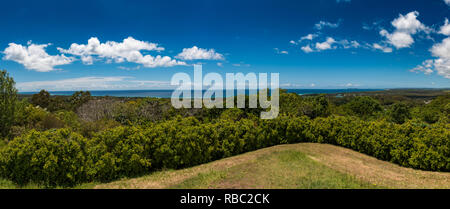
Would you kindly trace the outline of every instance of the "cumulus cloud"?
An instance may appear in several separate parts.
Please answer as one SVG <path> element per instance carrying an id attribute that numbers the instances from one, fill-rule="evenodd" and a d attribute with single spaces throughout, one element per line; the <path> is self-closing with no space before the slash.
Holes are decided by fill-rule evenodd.
<path id="1" fill-rule="evenodd" d="M 439 33 L 447 36 L 450 36 L 450 26 L 449 21 L 446 17 L 445 24 L 442 26 L 441 27 Z M 450 3 L 450 0 L 448 0 L 449 1 Z"/>
<path id="2" fill-rule="evenodd" d="M 305 52 L 306 53 L 310 53 L 315 51 L 308 45 L 306 46 L 301 47 L 301 50 Z"/>
<path id="3" fill-rule="evenodd" d="M 71 63 L 76 59 L 68 57 L 64 55 L 49 55 L 44 49 L 51 44 L 42 44 L 40 45 L 31 43 L 29 40 L 27 47 L 22 45 L 14 43 L 9 43 L 9 45 L 3 52 L 4 56 L 3 59 L 17 62 L 23 65 L 26 69 L 33 70 L 40 72 L 47 72 L 55 70 L 55 66 L 65 65 Z"/>
<path id="4" fill-rule="evenodd" d="M 309 41 L 313 40 L 313 39 L 318 37 L 318 35 L 316 34 L 309 34 L 303 37 L 301 37 L 300 41 L 307 40 L 311 40 Z"/>
<path id="5" fill-rule="evenodd" d="M 392 48 L 385 46 L 381 46 L 380 44 L 374 43 L 371 47 L 374 49 L 380 50 L 384 52 L 385 53 L 390 53 L 394 50 Z"/>
<path id="6" fill-rule="evenodd" d="M 432 56 L 436 57 L 436 59 L 432 59 L 424 61 L 422 64 L 411 70 L 413 72 L 422 72 L 426 74 L 430 74 L 433 72 L 437 72 L 437 74 L 449 79 L 450 79 L 450 37 L 445 39 L 440 43 L 436 44 L 430 49 Z"/>
<path id="7" fill-rule="evenodd" d="M 297 45 L 304 41 L 311 41 L 319 36 L 318 34 L 309 34 L 307 35 L 302 37 L 297 41 L 291 40 L 289 43 L 293 45 Z"/>
<path id="8" fill-rule="evenodd" d="M 344 49 L 357 48 L 359 48 L 361 46 L 359 42 L 355 41 L 349 41 L 345 39 L 337 42 L 337 43 L 341 45 Z"/>
<path id="9" fill-rule="evenodd" d="M 318 30 L 321 30 L 327 27 L 331 28 L 335 28 L 339 27 L 340 23 L 340 21 L 336 23 L 334 23 L 323 21 L 319 21 L 321 22 L 316 23 L 314 28 Z"/>
<path id="10" fill-rule="evenodd" d="M 447 38 L 443 40 L 442 43 L 435 44 L 431 49 L 430 51 L 431 51 L 433 56 L 448 59 L 450 59 L 450 38 Z"/>
<path id="11" fill-rule="evenodd" d="M 414 42 L 414 40 L 412 36 L 419 32 L 424 32 L 428 33 L 432 30 L 427 27 L 416 18 L 420 15 L 416 10 L 405 15 L 400 14 L 398 18 L 394 19 L 391 23 L 395 30 L 391 33 L 384 29 L 380 30 L 380 35 L 386 38 L 388 43 L 392 45 L 398 49 L 410 47 Z"/>
<path id="12" fill-rule="evenodd" d="M 334 48 L 332 45 L 336 42 L 334 38 L 328 37 L 326 41 L 324 42 L 320 42 L 322 43 L 318 42 L 316 43 L 315 47 L 318 51 L 327 50 Z"/>
<path id="13" fill-rule="evenodd" d="M 122 63 L 126 61 L 129 62 L 141 64 L 145 67 L 151 68 L 158 67 L 169 67 L 179 65 L 186 65 L 186 63 L 172 59 L 171 57 L 158 55 L 157 56 L 147 55 L 143 55 L 140 51 L 155 51 L 159 52 L 164 50 L 164 48 L 157 45 L 158 44 L 137 40 L 131 37 L 126 38 L 122 42 L 108 41 L 102 44 L 97 37 L 93 37 L 89 39 L 87 44 L 82 44 L 72 43 L 69 49 L 58 48 L 59 52 L 79 56 L 84 64 L 92 64 L 96 58 L 104 59 L 108 62 Z"/>
<path id="14" fill-rule="evenodd" d="M 191 47 L 193 48 L 184 48 L 182 52 L 175 57 L 180 59 L 187 60 L 224 60 L 224 56 L 222 54 L 218 53 L 213 49 L 208 49 L 210 50 L 199 48 L 196 46 Z"/>
<path id="15" fill-rule="evenodd" d="M 450 6 L 450 0 L 444 0 L 445 3 Z"/>
<path id="16" fill-rule="evenodd" d="M 434 68 L 434 60 L 427 60 L 422 63 L 422 64 L 411 70 L 409 71 L 414 72 L 422 72 L 427 75 L 428 75 L 434 72 L 433 70 Z"/>

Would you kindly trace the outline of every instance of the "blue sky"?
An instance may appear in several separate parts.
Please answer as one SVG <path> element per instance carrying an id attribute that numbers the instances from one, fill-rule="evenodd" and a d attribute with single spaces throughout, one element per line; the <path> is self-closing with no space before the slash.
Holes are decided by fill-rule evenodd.
<path id="1" fill-rule="evenodd" d="M 167 89 L 172 75 L 179 72 L 193 73 L 192 64 L 203 64 L 203 73 L 216 72 L 223 74 L 240 72 L 280 73 L 280 85 L 284 88 L 405 88 L 413 87 L 450 88 L 450 25 L 446 19 L 450 18 L 450 0 L 364 0 L 242 1 L 110 1 L 13 1 L 3 2 L 0 12 L 4 18 L 0 23 L 0 69 L 7 69 L 17 82 L 20 91 L 35 91 L 43 88 L 51 90 L 149 89 Z"/>

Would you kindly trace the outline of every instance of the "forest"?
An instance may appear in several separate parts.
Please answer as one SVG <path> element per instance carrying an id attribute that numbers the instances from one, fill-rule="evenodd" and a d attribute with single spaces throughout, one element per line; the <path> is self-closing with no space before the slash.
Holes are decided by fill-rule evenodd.
<path id="1" fill-rule="evenodd" d="M 9 180 L 18 185 L 36 184 L 45 187 L 71 187 L 88 182 L 108 182 L 126 177 L 136 177 L 163 169 L 179 169 L 197 165 L 275 145 L 307 142 L 331 144 L 351 149 L 401 166 L 430 171 L 450 172 L 450 91 L 445 89 L 435 90 L 391 90 L 372 92 L 302 96 L 281 90 L 280 99 L 280 116 L 272 121 L 258 118 L 263 109 L 206 109 L 176 109 L 171 106 L 170 99 L 142 98 L 94 97 L 87 91 L 79 91 L 70 96 L 53 96 L 45 89 L 34 95 L 19 95 L 14 80 L 5 70 L 0 72 L 0 178 Z"/>

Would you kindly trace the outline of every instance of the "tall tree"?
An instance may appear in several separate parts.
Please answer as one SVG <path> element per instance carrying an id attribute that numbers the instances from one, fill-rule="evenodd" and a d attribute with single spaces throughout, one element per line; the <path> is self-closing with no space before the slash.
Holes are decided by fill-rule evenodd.
<path id="1" fill-rule="evenodd" d="M 42 108 L 47 108 L 49 106 L 51 98 L 50 99 L 50 94 L 49 92 L 45 90 L 41 90 L 38 94 L 34 94 L 32 97 L 31 102 L 33 105 L 40 106 Z"/>
<path id="2" fill-rule="evenodd" d="M 0 136 L 5 137 L 9 135 L 11 127 L 14 121 L 15 107 L 17 100 L 17 90 L 15 87 L 15 83 L 13 79 L 6 70 L 1 70 L 0 73 Z"/>
<path id="3" fill-rule="evenodd" d="M 91 93 L 88 91 L 76 91 L 71 97 L 71 99 L 70 99 L 73 110 L 75 110 L 79 108 L 82 105 L 91 99 Z"/>

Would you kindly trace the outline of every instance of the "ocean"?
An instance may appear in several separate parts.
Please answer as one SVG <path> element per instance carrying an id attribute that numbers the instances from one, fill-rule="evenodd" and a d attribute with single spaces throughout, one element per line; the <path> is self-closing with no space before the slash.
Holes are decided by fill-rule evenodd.
<path id="1" fill-rule="evenodd" d="M 171 98 L 173 90 L 94 90 L 90 91 L 92 96 L 101 96 L 122 97 L 143 97 L 166 98 Z M 295 93 L 300 95 L 319 94 L 326 94 L 347 93 L 358 92 L 377 91 L 384 90 L 382 89 L 288 89 L 287 92 L 290 93 Z M 76 91 L 49 91 L 51 95 L 66 96 L 72 95 Z M 19 94 L 26 95 L 31 95 L 39 92 L 19 92 Z M 224 90 L 224 97 L 226 94 Z M 245 93 L 248 94 L 248 91 Z"/>

